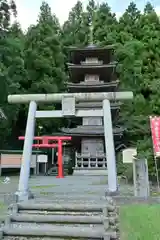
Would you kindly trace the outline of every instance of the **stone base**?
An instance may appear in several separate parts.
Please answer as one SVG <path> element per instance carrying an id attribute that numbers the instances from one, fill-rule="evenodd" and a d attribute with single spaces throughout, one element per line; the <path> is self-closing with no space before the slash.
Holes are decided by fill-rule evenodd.
<path id="1" fill-rule="evenodd" d="M 107 173 L 107 168 L 76 168 L 78 167 L 74 168 L 74 170 L 73 175 L 78 176 L 105 176 L 109 175 Z"/>
<path id="2" fill-rule="evenodd" d="M 33 193 L 29 192 L 31 191 L 23 192 L 17 191 L 15 194 L 16 202 L 25 201 L 35 198 L 34 197 Z"/>
<path id="3" fill-rule="evenodd" d="M 118 190 L 113 192 L 111 192 L 107 190 L 105 193 L 105 196 L 108 197 L 114 197 L 117 196 L 115 197 L 119 196 L 119 191 Z"/>

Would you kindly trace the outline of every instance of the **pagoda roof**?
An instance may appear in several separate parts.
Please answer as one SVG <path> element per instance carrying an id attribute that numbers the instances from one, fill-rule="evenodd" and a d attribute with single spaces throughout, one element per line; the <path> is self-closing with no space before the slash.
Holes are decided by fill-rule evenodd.
<path id="1" fill-rule="evenodd" d="M 88 92 L 90 88 L 92 92 L 96 91 L 97 92 L 98 90 L 101 91 L 106 89 L 106 91 L 115 91 L 119 83 L 119 80 L 114 81 L 105 83 L 103 82 L 105 81 L 89 81 L 85 82 L 85 81 L 78 83 L 73 83 L 69 82 L 68 81 L 67 86 L 70 92 L 80 91 L 81 92 Z"/>
<path id="2" fill-rule="evenodd" d="M 90 46 L 83 47 L 77 48 L 79 47 L 74 47 L 72 46 L 68 48 L 70 53 L 70 55 L 69 57 L 71 62 L 77 64 L 78 64 L 86 59 L 86 57 L 96 57 L 103 61 L 105 64 L 109 63 L 113 55 L 114 51 L 114 45 L 112 45 L 101 47 L 93 45 L 88 45 Z"/>
<path id="3" fill-rule="evenodd" d="M 116 65 L 115 63 L 109 63 L 111 64 L 101 65 L 80 65 L 68 64 L 69 71 L 70 77 L 70 81 L 75 83 L 78 82 L 83 82 L 85 77 L 85 75 L 98 75 L 100 76 L 100 80 L 103 80 L 104 82 L 108 82 L 112 81 L 117 80 L 116 77 L 115 71 Z"/>
<path id="4" fill-rule="evenodd" d="M 115 45 L 98 46 L 94 44 L 90 44 L 87 46 L 81 47 L 73 46 L 69 46 L 68 48 L 70 52 L 77 51 L 83 51 L 81 52 L 88 51 L 99 51 L 104 50 L 102 51 L 107 50 L 111 50 L 109 49 L 113 50 L 115 49 Z"/>
<path id="5" fill-rule="evenodd" d="M 111 68 L 109 67 L 115 68 L 117 64 L 117 62 L 115 61 L 111 62 L 107 63 L 109 64 L 102 64 L 101 62 L 99 63 L 100 62 L 92 63 L 85 63 L 84 61 L 84 64 L 77 64 L 69 63 L 67 64 L 69 69 L 76 69 L 74 68 L 78 69 L 81 68 L 79 69 L 83 69 L 98 68 L 96 69 Z"/>
<path id="6" fill-rule="evenodd" d="M 62 128 L 61 131 L 66 134 L 68 134 L 72 136 L 104 136 L 104 126 L 96 126 L 84 125 L 82 126 L 77 126 L 77 128 Z M 115 135 L 119 135 L 117 136 L 123 135 L 124 128 L 120 127 L 116 127 L 114 128 L 113 129 L 113 134 Z"/>

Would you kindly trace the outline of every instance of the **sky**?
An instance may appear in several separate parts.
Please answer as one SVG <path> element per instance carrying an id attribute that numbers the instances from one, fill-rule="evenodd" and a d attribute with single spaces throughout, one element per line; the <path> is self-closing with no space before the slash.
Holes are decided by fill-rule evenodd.
<path id="1" fill-rule="evenodd" d="M 26 30 L 30 24 L 35 24 L 38 16 L 40 6 L 42 2 L 42 0 L 15 0 L 17 6 L 18 14 L 18 20 L 20 23 L 23 29 Z M 46 0 L 49 4 L 52 9 L 52 12 L 55 13 L 59 20 L 61 24 L 68 18 L 68 14 L 72 7 L 76 4 L 77 0 Z M 131 1 L 129 0 L 94 0 L 99 3 L 103 2 L 107 2 L 111 8 L 113 12 L 117 13 L 118 18 L 123 13 Z M 134 2 L 136 3 L 138 8 L 141 10 L 143 10 L 144 5 L 149 1 L 147 0 L 135 0 Z M 155 8 L 158 14 L 160 14 L 160 0 L 150 0 L 150 1 Z M 88 0 L 83 0 L 80 2 L 83 2 L 84 6 L 87 4 Z"/>

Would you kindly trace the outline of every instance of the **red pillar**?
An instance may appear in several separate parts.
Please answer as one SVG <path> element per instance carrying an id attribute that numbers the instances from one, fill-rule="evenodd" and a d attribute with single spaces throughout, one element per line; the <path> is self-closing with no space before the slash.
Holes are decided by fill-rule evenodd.
<path id="1" fill-rule="evenodd" d="M 63 171 L 62 155 L 62 140 L 60 139 L 58 139 L 58 174 L 57 178 L 64 178 Z"/>

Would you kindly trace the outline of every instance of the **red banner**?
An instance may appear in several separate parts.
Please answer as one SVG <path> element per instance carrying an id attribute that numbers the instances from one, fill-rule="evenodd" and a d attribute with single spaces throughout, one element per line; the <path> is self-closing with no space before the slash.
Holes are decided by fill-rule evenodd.
<path id="1" fill-rule="evenodd" d="M 160 157 L 160 117 L 150 117 L 150 122 L 151 130 L 152 138 L 154 153 L 155 157 Z"/>

